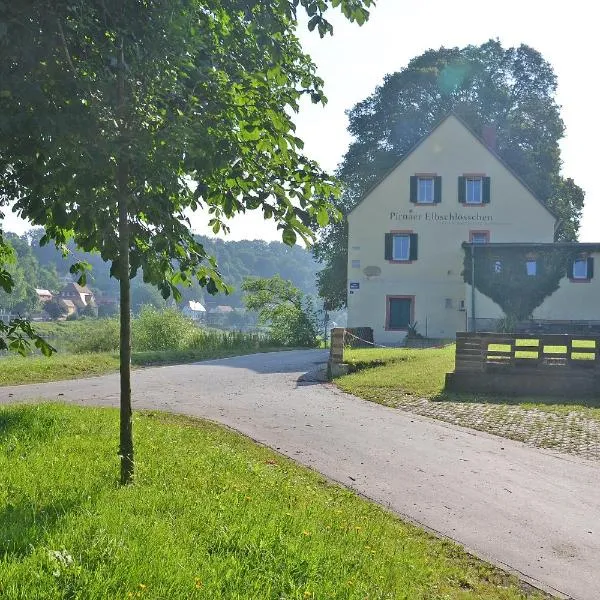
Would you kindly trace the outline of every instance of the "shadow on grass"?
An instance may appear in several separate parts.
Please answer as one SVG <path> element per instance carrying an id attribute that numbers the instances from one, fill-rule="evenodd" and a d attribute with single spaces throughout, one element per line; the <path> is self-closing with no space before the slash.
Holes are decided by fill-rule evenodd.
<path id="1" fill-rule="evenodd" d="M 7 406 L 0 410 L 0 444 L 4 443 L 13 437 L 20 441 L 26 440 L 29 445 L 32 442 L 42 443 L 53 435 L 59 420 L 56 416 L 48 414 L 38 410 L 36 406 L 26 405 L 19 405 L 17 406 Z"/>
<path id="2" fill-rule="evenodd" d="M 515 406 L 526 404 L 541 404 L 551 406 L 570 406 L 577 407 L 582 406 L 588 408 L 600 408 L 600 398 L 572 398 L 541 396 L 523 396 L 509 395 L 473 394 L 453 392 L 444 390 L 429 399 L 433 402 L 446 402 L 488 404 L 493 404 Z"/>
<path id="3" fill-rule="evenodd" d="M 8 503 L 4 509 L 0 511 L 0 556 L 21 558 L 29 554 L 32 548 L 38 545 L 53 530 L 59 527 L 61 521 L 79 507 L 79 503 L 72 500 L 56 501 L 36 507 L 31 501 L 26 499 L 16 503 Z"/>

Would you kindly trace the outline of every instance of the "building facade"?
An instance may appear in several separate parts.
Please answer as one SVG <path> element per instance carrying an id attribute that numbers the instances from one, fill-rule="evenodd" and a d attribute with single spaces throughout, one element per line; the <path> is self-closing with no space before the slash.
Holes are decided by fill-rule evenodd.
<path id="1" fill-rule="evenodd" d="M 473 294 L 463 278 L 464 244 L 531 244 L 539 248 L 553 243 L 557 219 L 490 147 L 454 115 L 450 115 L 422 140 L 380 181 L 370 190 L 348 216 L 349 233 L 348 252 L 348 327 L 373 327 L 375 341 L 386 344 L 401 343 L 412 324 L 420 334 L 434 338 L 453 338 L 457 331 L 464 331 L 482 319 L 491 322 L 503 316 L 502 309 L 489 298 L 478 292 Z M 590 276 L 587 258 L 591 259 L 600 246 L 582 245 L 582 258 L 586 258 L 586 273 L 578 262 L 576 277 L 565 277 L 560 286 L 534 313 L 534 318 L 559 320 L 580 319 L 600 320 L 598 281 Z"/>

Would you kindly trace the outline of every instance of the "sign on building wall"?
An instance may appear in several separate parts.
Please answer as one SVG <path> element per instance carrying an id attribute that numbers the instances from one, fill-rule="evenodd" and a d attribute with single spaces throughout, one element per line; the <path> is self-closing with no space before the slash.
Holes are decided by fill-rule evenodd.
<path id="1" fill-rule="evenodd" d="M 390 220 L 404 222 L 423 222 L 449 224 L 457 224 L 492 223 L 494 220 L 492 215 L 483 213 L 478 211 L 471 214 L 464 214 L 454 211 L 443 213 L 435 211 L 428 211 L 415 213 L 412 211 L 392 211 L 390 214 Z"/>

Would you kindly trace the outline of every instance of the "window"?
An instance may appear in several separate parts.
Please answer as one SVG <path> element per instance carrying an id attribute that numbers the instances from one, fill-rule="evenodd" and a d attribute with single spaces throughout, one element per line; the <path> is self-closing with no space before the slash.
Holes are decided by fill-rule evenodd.
<path id="1" fill-rule="evenodd" d="M 386 329 L 391 330 L 406 330 L 413 320 L 414 306 L 414 296 L 387 296 L 387 308 Z"/>
<path id="2" fill-rule="evenodd" d="M 435 204 L 441 202 L 441 177 L 434 175 L 416 175 L 410 177 L 410 202 L 417 204 Z"/>
<path id="3" fill-rule="evenodd" d="M 476 206 L 490 203 L 490 188 L 491 190 L 490 178 L 480 175 L 465 175 L 458 178 L 458 201 L 463 204 Z"/>
<path id="4" fill-rule="evenodd" d="M 385 235 L 385 259 L 390 261 L 399 262 L 409 262 L 417 259 L 417 249 L 418 235 L 410 232 L 393 232 Z"/>
<path id="5" fill-rule="evenodd" d="M 590 256 L 581 256 L 577 258 L 569 265 L 568 276 L 572 281 L 581 281 L 583 282 L 592 280 L 594 275 L 594 258 Z"/>
<path id="6" fill-rule="evenodd" d="M 483 199 L 482 192 L 483 186 L 481 177 L 466 177 L 466 204 L 481 204 Z"/>
<path id="7" fill-rule="evenodd" d="M 490 239 L 490 235 L 489 231 L 469 231 L 469 239 L 470 243 L 477 244 L 485 244 L 489 243 Z"/>
<path id="8" fill-rule="evenodd" d="M 502 273 L 502 263 L 500 260 L 496 260 L 494 264 L 494 272 L 498 274 Z"/>
<path id="9" fill-rule="evenodd" d="M 410 235 L 395 235 L 393 238 L 393 246 L 392 259 L 399 261 L 408 261 L 410 256 Z"/>
<path id="10" fill-rule="evenodd" d="M 453 306 L 452 298 L 445 298 L 445 308 L 447 309 L 451 309 Z"/>
<path id="11" fill-rule="evenodd" d="M 588 270 L 587 259 L 581 258 L 574 261 L 573 266 L 573 272 L 572 279 L 581 279 L 583 280 L 588 279 Z"/>
<path id="12" fill-rule="evenodd" d="M 526 261 L 526 271 L 528 276 L 536 276 L 537 274 L 537 264 L 536 260 L 531 259 Z"/>
<path id="13" fill-rule="evenodd" d="M 417 203 L 425 203 L 429 204 L 434 202 L 434 179 L 431 177 L 418 177 L 417 198 Z"/>
<path id="14" fill-rule="evenodd" d="M 351 262 L 351 267 L 354 268 L 360 268 L 360 260 L 358 259 L 353 259 Z"/>

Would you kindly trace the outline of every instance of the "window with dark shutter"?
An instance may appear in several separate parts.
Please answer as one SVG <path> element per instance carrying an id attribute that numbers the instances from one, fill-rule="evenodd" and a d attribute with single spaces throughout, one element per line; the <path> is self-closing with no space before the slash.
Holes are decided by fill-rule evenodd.
<path id="1" fill-rule="evenodd" d="M 466 201 L 466 178 L 463 176 L 459 176 L 458 179 L 458 202 L 464 204 Z"/>
<path id="2" fill-rule="evenodd" d="M 384 256 L 385 260 L 397 262 L 409 262 L 417 259 L 418 251 L 418 234 L 406 233 L 391 233 L 385 234 L 385 252 Z"/>
<path id="3" fill-rule="evenodd" d="M 434 179 L 434 203 L 437 204 L 441 203 L 442 199 L 442 177 L 437 175 Z"/>
<path id="4" fill-rule="evenodd" d="M 482 196 L 482 203 L 485 204 L 489 204 L 490 202 L 490 195 L 491 181 L 490 177 L 483 177 L 482 180 L 483 185 Z"/>
<path id="5" fill-rule="evenodd" d="M 417 195 L 418 177 L 416 176 L 411 176 L 410 179 L 410 202 L 413 203 L 417 203 Z"/>
<path id="6" fill-rule="evenodd" d="M 409 260 L 413 261 L 418 259 L 418 234 L 410 234 L 409 239 Z"/>

